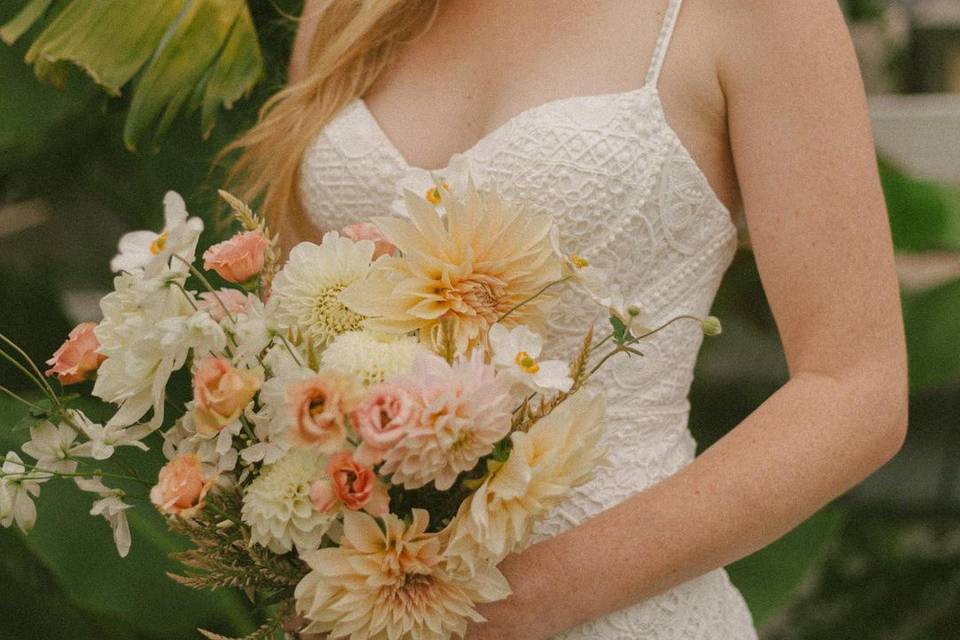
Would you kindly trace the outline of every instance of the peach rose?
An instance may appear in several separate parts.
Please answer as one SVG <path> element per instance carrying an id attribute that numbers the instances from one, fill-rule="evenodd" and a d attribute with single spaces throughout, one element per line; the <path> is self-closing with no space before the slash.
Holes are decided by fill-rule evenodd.
<path id="1" fill-rule="evenodd" d="M 196 431 L 203 435 L 211 436 L 238 419 L 263 382 L 263 372 L 258 370 L 242 369 L 234 368 L 226 358 L 208 357 L 200 361 L 195 370 L 193 380 L 194 405 L 193 414 Z"/>
<path id="2" fill-rule="evenodd" d="M 176 457 L 170 461 L 159 471 L 157 484 L 150 491 L 151 502 L 163 513 L 187 517 L 191 516 L 204 507 L 204 499 L 216 478 L 204 478 L 200 460 L 195 454 L 185 454 Z"/>
<path id="3" fill-rule="evenodd" d="M 254 295 L 235 289 L 219 289 L 214 297 L 213 292 L 207 291 L 200 294 L 198 308 L 208 313 L 215 321 L 220 322 L 226 317 L 227 311 L 234 316 L 247 310 L 255 299 Z"/>
<path id="4" fill-rule="evenodd" d="M 356 452 L 356 458 L 364 464 L 372 465 L 382 460 L 387 451 L 404 437 L 410 428 L 418 422 L 421 410 L 420 406 L 409 392 L 396 384 L 382 383 L 369 388 L 366 395 L 350 415 L 353 426 L 362 441 Z"/>
<path id="5" fill-rule="evenodd" d="M 396 252 L 397 247 L 391 243 L 382 235 L 377 227 L 371 223 L 364 222 L 348 225 L 342 229 L 342 235 L 354 241 L 367 240 L 373 240 L 375 247 L 373 258 L 374 260 L 383 255 L 392 255 Z"/>
<path id="6" fill-rule="evenodd" d="M 287 407 L 292 424 L 290 436 L 294 443 L 304 446 L 315 446 L 325 453 L 332 453 L 339 450 L 346 438 L 346 414 L 352 409 L 354 385 L 348 378 L 334 375 L 322 374 L 290 385 L 286 392 Z"/>
<path id="7" fill-rule="evenodd" d="M 70 332 L 67 339 L 46 363 L 53 366 L 44 373 L 48 376 L 55 374 L 63 385 L 68 385 L 78 383 L 88 378 L 107 357 L 97 352 L 100 344 L 94 332 L 97 323 L 87 322 L 79 325 Z"/>
<path id="8" fill-rule="evenodd" d="M 259 231 L 249 231 L 236 234 L 228 240 L 210 247 L 203 255 L 204 263 L 204 269 L 214 271 L 226 280 L 235 283 L 243 283 L 248 281 L 259 274 L 263 270 L 268 243 L 266 239 Z"/>
<path id="9" fill-rule="evenodd" d="M 389 496 L 385 487 L 370 468 L 360 464 L 347 452 L 339 452 L 329 459 L 326 472 L 329 479 L 315 481 L 311 487 L 310 497 L 315 509 L 320 512 L 325 512 L 334 508 L 338 502 L 348 509 L 353 510 L 364 509 L 373 515 L 383 515 L 389 511 Z"/>

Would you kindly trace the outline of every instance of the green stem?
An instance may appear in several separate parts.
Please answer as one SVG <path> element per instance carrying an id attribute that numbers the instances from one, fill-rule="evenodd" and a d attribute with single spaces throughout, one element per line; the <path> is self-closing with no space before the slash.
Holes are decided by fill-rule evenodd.
<path id="1" fill-rule="evenodd" d="M 51 387 L 42 377 L 38 378 L 21 363 L 3 349 L 0 349 L 0 355 L 26 376 L 28 380 L 38 387 L 41 392 L 51 400 L 55 405 L 59 406 L 59 400 L 53 392 Z"/>
<path id="2" fill-rule="evenodd" d="M 214 297 L 232 323 L 236 324 L 236 319 L 225 304 L 204 274 L 200 271 L 190 262 L 178 255 L 174 254 L 175 257 L 188 267 L 191 274 L 195 276 Z"/>
<path id="3" fill-rule="evenodd" d="M 122 475 L 102 472 L 98 469 L 87 473 L 66 473 L 50 471 L 42 468 L 37 465 L 22 462 L 21 465 L 25 468 L 25 473 L 6 473 L 0 470 L 0 478 L 10 476 L 24 476 L 20 479 L 33 480 L 38 480 L 49 479 L 50 477 L 69 478 L 79 477 L 84 478 L 89 478 L 102 477 L 137 482 L 148 487 L 152 487 L 151 483 L 136 477 Z M 27 475 L 27 470 L 44 475 L 31 477 Z"/>
<path id="4" fill-rule="evenodd" d="M 59 404 L 58 399 L 52 387 L 46 380 L 46 378 L 26 352 L 15 343 L 2 333 L 0 333 L 0 340 L 2 340 L 15 350 L 30 366 L 36 375 L 38 380 L 45 386 L 47 391 L 55 401 Z"/>
<path id="5" fill-rule="evenodd" d="M 532 296 L 522 301 L 507 311 L 497 319 L 497 322 L 501 322 L 514 312 L 534 300 L 555 285 L 563 283 L 570 279 L 573 276 L 567 276 L 558 280 L 551 282 L 543 287 Z"/>
<path id="6" fill-rule="evenodd" d="M 0 391 L 4 392 L 14 399 L 35 410 L 39 412 L 45 413 L 49 410 L 43 408 L 38 405 L 27 400 L 23 398 L 4 386 L 0 385 Z"/>

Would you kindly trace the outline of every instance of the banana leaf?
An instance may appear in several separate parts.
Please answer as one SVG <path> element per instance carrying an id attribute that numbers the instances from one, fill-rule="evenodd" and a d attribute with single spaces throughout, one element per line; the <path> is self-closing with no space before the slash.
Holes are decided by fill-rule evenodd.
<path id="1" fill-rule="evenodd" d="M 202 108 L 201 127 L 205 138 L 214 127 L 219 108 L 229 108 L 252 89 L 263 75 L 263 56 L 253 20 L 245 0 L 165 0 L 157 3 L 138 0 L 68 0 L 60 4 L 47 0 L 31 0 L 8 22 L 0 28 L 0 38 L 11 45 L 37 24 L 43 27 L 24 57 L 37 76 L 53 84 L 62 84 L 69 64 L 79 67 L 109 94 L 118 97 L 126 86 L 134 85 L 123 139 L 128 148 L 136 149 L 152 130 L 156 139 L 164 133 L 172 120 L 183 112 Z"/>

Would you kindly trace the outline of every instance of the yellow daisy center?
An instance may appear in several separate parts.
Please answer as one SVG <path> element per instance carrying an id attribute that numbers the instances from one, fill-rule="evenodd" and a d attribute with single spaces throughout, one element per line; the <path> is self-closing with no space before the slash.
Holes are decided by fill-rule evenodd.
<path id="1" fill-rule="evenodd" d="M 169 232 L 165 231 L 158 236 L 150 245 L 150 253 L 153 255 L 158 255 L 164 248 L 166 244 L 168 237 L 168 233 Z"/>
<path id="2" fill-rule="evenodd" d="M 515 360 L 516 364 L 525 372 L 531 374 L 536 374 L 540 369 L 538 362 L 525 351 L 521 351 L 517 353 Z"/>
<path id="3" fill-rule="evenodd" d="M 588 267 L 590 263 L 587 259 L 575 253 L 570 255 L 570 260 L 573 265 L 579 269 L 582 269 Z"/>

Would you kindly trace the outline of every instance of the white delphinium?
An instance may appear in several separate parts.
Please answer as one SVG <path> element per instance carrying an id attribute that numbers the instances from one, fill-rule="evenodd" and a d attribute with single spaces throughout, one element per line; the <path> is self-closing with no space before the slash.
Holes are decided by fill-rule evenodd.
<path id="1" fill-rule="evenodd" d="M 314 448 L 293 448 L 277 462 L 264 468 L 259 476 L 246 489 L 243 500 L 242 519 L 251 529 L 251 541 L 268 548 L 275 553 L 284 553 L 296 548 L 300 553 L 318 548 L 323 537 L 337 517 L 336 511 L 322 513 L 315 510 L 310 498 L 311 483 L 324 476 L 327 458 Z"/>
<path id="2" fill-rule="evenodd" d="M 233 362 L 236 367 L 254 367 L 258 365 L 262 354 L 272 343 L 278 332 L 273 319 L 266 311 L 265 305 L 257 298 L 253 297 L 245 309 L 237 314 L 235 320 L 228 329 L 232 333 L 235 345 L 233 349 Z"/>
<path id="3" fill-rule="evenodd" d="M 0 469 L 0 526 L 9 527 L 15 522 L 24 533 L 28 533 L 35 524 L 37 512 L 33 499 L 39 496 L 40 490 L 40 483 L 52 477 L 49 473 L 28 470 L 21 459 L 16 453 L 11 451 L 7 453 Z"/>
<path id="4" fill-rule="evenodd" d="M 92 506 L 90 515 L 104 517 L 112 528 L 114 541 L 120 557 L 126 557 L 131 546 L 131 534 L 125 511 L 133 506 L 123 502 L 124 492 L 118 489 L 112 489 L 103 484 L 99 478 L 79 478 L 74 479 L 77 485 L 82 491 L 99 494 L 100 498 Z"/>
<path id="5" fill-rule="evenodd" d="M 148 425 L 155 428 L 162 424 L 166 383 L 172 373 L 183 366 L 192 347 L 204 352 L 223 348 L 225 337 L 221 328 L 206 312 L 196 312 L 194 297 L 181 289 L 184 278 L 180 277 L 171 280 L 149 279 L 138 273 L 126 274 L 115 277 L 115 290 L 101 300 L 103 319 L 95 329 L 95 334 L 101 345 L 98 351 L 108 357 L 99 368 L 93 392 L 96 397 L 121 406 L 110 421 L 110 425 L 125 426 L 138 422 L 152 407 L 153 415 Z"/>
<path id="6" fill-rule="evenodd" d="M 93 422 L 79 411 L 72 411 L 73 416 L 72 423 L 86 436 L 87 440 L 75 446 L 71 452 L 74 456 L 91 458 L 97 460 L 105 460 L 111 458 L 118 447 L 129 446 L 145 451 L 149 449 L 142 441 L 153 429 L 148 425 L 137 425 L 130 427 L 122 427 L 112 424 L 101 425 Z"/>
<path id="7" fill-rule="evenodd" d="M 264 363 L 274 374 L 264 382 L 259 393 L 260 410 L 251 416 L 257 441 L 242 450 L 239 455 L 246 463 L 261 462 L 265 464 L 272 464 L 281 458 L 289 449 L 291 445 L 288 436 L 291 421 L 286 400 L 286 393 L 289 385 L 312 377 L 317 374 L 304 364 L 305 356 L 287 343 L 281 343 L 270 348 L 264 358 Z"/>
<path id="8" fill-rule="evenodd" d="M 159 233 L 148 231 L 136 231 L 125 234 L 119 241 L 119 254 L 112 259 L 110 265 L 114 272 L 130 272 L 143 270 L 148 278 L 155 277 L 168 268 L 180 273 L 187 270 L 187 266 L 181 259 L 189 263 L 194 262 L 196 246 L 203 229 L 202 219 L 189 216 L 182 196 L 170 190 L 164 197 L 164 229 Z M 175 259 L 171 265 L 171 258 L 176 255 L 179 259 Z"/>
<path id="9" fill-rule="evenodd" d="M 367 385 L 375 384 L 388 378 L 408 373 L 418 353 L 425 352 L 425 348 L 413 337 L 390 335 L 367 331 L 353 331 L 339 335 L 324 351 L 320 360 L 323 368 L 355 375 Z"/>
<path id="10" fill-rule="evenodd" d="M 77 430 L 65 422 L 55 425 L 47 419 L 30 427 L 31 440 L 21 447 L 24 452 L 36 460 L 38 468 L 55 473 L 69 474 L 74 472 L 77 467 L 77 461 L 71 458 L 76 455 L 76 448 Z"/>
<path id="11" fill-rule="evenodd" d="M 363 279 L 370 270 L 372 257 L 375 247 L 371 240 L 354 241 L 341 236 L 336 232 L 328 232 L 324 236 L 321 244 L 301 243 L 292 249 L 287 263 L 274 280 L 268 305 L 281 330 L 291 329 L 302 331 L 320 349 L 342 333 L 360 329 L 364 317 L 346 307 L 339 299 L 339 293 L 349 285 Z"/>
<path id="12" fill-rule="evenodd" d="M 217 475 L 235 471 L 238 459 L 238 452 L 234 444 L 234 439 L 242 430 L 241 420 L 236 420 L 212 435 L 205 435 L 197 432 L 192 418 L 194 402 L 186 402 L 186 413 L 168 430 L 163 435 L 164 440 L 163 449 L 164 455 L 169 461 L 182 454 L 193 454 L 198 457 L 204 468 L 204 475 Z"/>
<path id="13" fill-rule="evenodd" d="M 559 360 L 538 360 L 543 346 L 543 340 L 541 336 L 523 325 L 508 329 L 499 323 L 491 327 L 488 336 L 493 353 L 492 361 L 500 374 L 535 391 L 559 390 L 565 392 L 571 388 L 573 381 L 569 374 L 569 364 Z"/>

